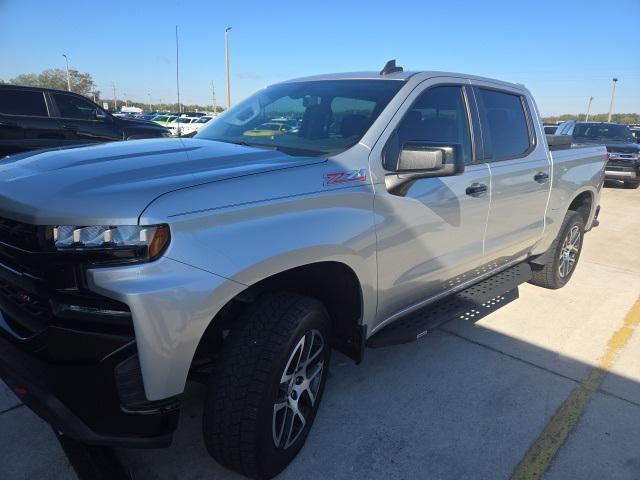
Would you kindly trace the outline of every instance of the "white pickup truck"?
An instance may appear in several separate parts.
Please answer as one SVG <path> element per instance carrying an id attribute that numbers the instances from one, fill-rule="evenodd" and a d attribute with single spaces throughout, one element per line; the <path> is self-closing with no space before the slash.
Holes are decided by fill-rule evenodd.
<path id="1" fill-rule="evenodd" d="M 471 307 L 527 281 L 548 288 L 560 288 L 571 278 L 580 255 L 584 234 L 595 224 L 606 156 L 605 147 L 573 147 L 546 140 L 533 98 L 524 86 L 474 76 L 435 72 L 404 72 L 391 61 L 382 71 L 327 75 L 289 81 L 265 88 L 225 113 L 192 139 L 152 139 L 15 155 L 0 162 L 0 375 L 24 402 L 66 436 L 91 444 L 148 447 L 168 446 L 178 421 L 180 402 L 188 378 L 207 383 L 203 422 L 204 439 L 210 454 L 224 466 L 254 478 L 271 478 L 286 467 L 302 447 L 316 415 L 326 381 L 331 350 L 335 348 L 360 363 L 366 348 L 410 341 L 430 329 L 440 302 L 458 300 Z M 273 119 L 285 120 L 296 128 L 266 129 Z"/>

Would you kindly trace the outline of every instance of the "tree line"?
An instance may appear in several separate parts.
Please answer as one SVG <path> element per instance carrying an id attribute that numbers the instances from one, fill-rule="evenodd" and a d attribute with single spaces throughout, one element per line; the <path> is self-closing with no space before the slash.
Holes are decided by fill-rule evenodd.
<path id="1" fill-rule="evenodd" d="M 152 111 L 167 111 L 178 112 L 179 108 L 177 103 L 164 104 L 132 101 L 128 99 L 117 99 L 117 109 L 116 102 L 112 99 L 101 98 L 101 92 L 97 90 L 91 74 L 69 68 L 69 81 L 72 92 L 83 95 L 101 105 L 107 101 L 110 110 L 117 110 L 126 105 L 140 108 L 147 112 L 150 105 Z M 32 73 L 19 75 L 6 81 L 0 79 L 0 84 L 10 84 L 64 90 L 68 89 L 66 69 L 47 69 L 38 74 Z M 213 106 L 193 104 L 189 105 L 182 104 L 182 111 L 213 111 Z M 215 111 L 220 112 L 225 108 L 217 106 Z"/>
<path id="2" fill-rule="evenodd" d="M 634 113 L 619 113 L 612 115 L 611 121 L 615 123 L 630 124 L 640 124 L 640 114 Z M 587 114 L 563 114 L 565 115 L 543 117 L 544 123 L 554 124 L 563 121 L 575 120 L 584 121 Z M 608 113 L 602 113 L 600 114 L 595 114 L 589 115 L 589 121 L 606 122 L 608 118 Z"/>

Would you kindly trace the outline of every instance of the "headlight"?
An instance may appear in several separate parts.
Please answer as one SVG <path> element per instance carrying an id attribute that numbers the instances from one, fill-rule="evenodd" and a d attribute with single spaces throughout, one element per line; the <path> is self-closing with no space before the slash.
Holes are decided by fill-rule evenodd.
<path id="1" fill-rule="evenodd" d="M 53 239 L 56 249 L 62 251 L 75 251 L 101 253 L 100 257 L 104 257 L 126 261 L 148 261 L 156 259 L 165 251 L 170 239 L 169 225 L 155 225 L 152 226 L 53 226 Z"/>

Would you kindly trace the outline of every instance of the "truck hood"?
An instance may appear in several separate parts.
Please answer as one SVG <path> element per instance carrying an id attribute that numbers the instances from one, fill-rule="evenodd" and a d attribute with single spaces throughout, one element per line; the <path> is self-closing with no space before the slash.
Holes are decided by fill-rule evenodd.
<path id="1" fill-rule="evenodd" d="M 580 139 L 580 143 L 603 145 L 606 147 L 608 152 L 629 153 L 636 153 L 640 152 L 640 144 L 629 142 L 609 142 L 600 140 Z"/>
<path id="2" fill-rule="evenodd" d="M 110 225 L 137 224 L 140 213 L 157 197 L 168 192 L 197 185 L 277 170 L 321 163 L 327 159 L 312 157 L 293 157 L 280 152 L 199 139 L 171 139 L 165 138 L 112 143 L 75 148 L 51 150 L 7 157 L 0 164 L 0 216 L 26 223 L 41 225 L 69 224 Z"/>

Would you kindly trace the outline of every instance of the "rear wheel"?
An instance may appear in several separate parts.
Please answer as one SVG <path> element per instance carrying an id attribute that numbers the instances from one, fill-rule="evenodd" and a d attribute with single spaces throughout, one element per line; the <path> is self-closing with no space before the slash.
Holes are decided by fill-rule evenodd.
<path id="1" fill-rule="evenodd" d="M 315 418 L 325 385 L 330 355 L 329 335 L 330 321 L 324 306 L 315 299 L 291 293 L 279 293 L 264 297 L 256 303 L 226 339 L 221 360 L 211 376 L 207 389 L 203 420 L 204 439 L 209 453 L 223 466 L 253 478 L 272 478 L 285 468 L 295 457 L 303 445 Z"/>
<path id="2" fill-rule="evenodd" d="M 557 289 L 562 287 L 569 281 L 573 274 L 579 259 L 582 247 L 585 223 L 583 217 L 580 213 L 573 211 L 569 211 L 564 220 L 558 236 L 554 241 L 545 255 L 546 259 L 546 263 L 542 265 L 532 264 L 532 278 L 530 283 L 546 288 L 553 289 Z"/>

